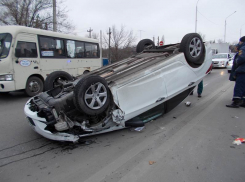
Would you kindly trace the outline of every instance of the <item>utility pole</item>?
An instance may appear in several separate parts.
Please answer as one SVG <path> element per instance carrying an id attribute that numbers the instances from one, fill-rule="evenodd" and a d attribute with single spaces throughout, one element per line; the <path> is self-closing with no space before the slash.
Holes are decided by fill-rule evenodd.
<path id="1" fill-rule="evenodd" d="M 153 35 L 153 42 L 155 45 L 155 37 Z"/>
<path id="2" fill-rule="evenodd" d="M 100 39 L 101 49 L 102 47 L 102 30 L 100 30 Z"/>
<path id="3" fill-rule="evenodd" d="M 226 41 L 226 22 L 227 18 L 234 14 L 235 12 L 236 14 L 236 11 L 234 12 L 228 16 L 225 20 L 225 26 L 224 39 L 224 44 Z"/>
<path id="4" fill-rule="evenodd" d="M 141 32 L 144 30 L 137 30 L 140 31 L 140 41 L 141 39 Z"/>
<path id="5" fill-rule="evenodd" d="M 158 38 L 157 46 L 159 46 L 159 35 Z"/>
<path id="6" fill-rule="evenodd" d="M 102 58 L 102 44 L 103 46 L 102 41 L 102 30 L 100 30 L 100 54 Z"/>
<path id="7" fill-rule="evenodd" d="M 242 35 L 242 26 L 245 25 L 245 24 L 243 24 L 240 29 L 240 37 L 242 37 L 241 33 Z"/>
<path id="8" fill-rule="evenodd" d="M 53 0 L 53 31 L 56 32 L 57 32 L 57 26 L 56 13 L 56 0 Z"/>
<path id="9" fill-rule="evenodd" d="M 196 4 L 196 14 L 195 27 L 195 34 L 197 31 L 197 5 L 199 1 L 200 0 L 198 0 Z"/>
<path id="10" fill-rule="evenodd" d="M 108 54 L 109 64 L 111 64 L 110 52 L 111 46 L 110 45 L 111 33 L 112 33 L 110 27 L 109 28 L 109 33 L 107 33 L 109 36 L 109 51 L 108 49 L 109 53 Z"/>
<path id="11" fill-rule="evenodd" d="M 89 38 L 91 38 L 91 33 L 93 30 L 92 28 L 91 30 L 91 26 L 89 30 L 86 31 L 89 32 Z"/>

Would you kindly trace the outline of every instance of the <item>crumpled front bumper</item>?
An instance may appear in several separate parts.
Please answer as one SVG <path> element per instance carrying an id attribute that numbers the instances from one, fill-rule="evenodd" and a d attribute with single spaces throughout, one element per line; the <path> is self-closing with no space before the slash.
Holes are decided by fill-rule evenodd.
<path id="1" fill-rule="evenodd" d="M 77 136 L 70 134 L 61 132 L 57 132 L 53 133 L 47 130 L 45 130 L 45 127 L 48 126 L 44 123 L 46 122 L 45 118 L 41 118 L 37 116 L 37 112 L 32 112 L 29 108 L 29 104 L 30 100 L 25 104 L 24 111 L 27 117 L 28 121 L 30 125 L 33 129 L 35 131 L 44 137 L 52 140 L 61 141 L 67 141 L 76 142 L 79 138 L 79 136 Z"/>

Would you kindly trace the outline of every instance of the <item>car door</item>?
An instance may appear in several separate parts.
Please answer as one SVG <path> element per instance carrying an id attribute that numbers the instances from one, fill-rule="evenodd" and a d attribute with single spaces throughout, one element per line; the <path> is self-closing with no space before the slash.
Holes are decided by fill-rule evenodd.
<path id="1" fill-rule="evenodd" d="M 125 85 L 121 86 L 117 89 L 117 97 L 120 109 L 125 113 L 125 119 L 129 119 L 146 111 L 156 106 L 161 103 L 166 99 L 167 95 L 165 83 L 163 77 L 163 73 L 162 69 L 159 69 L 158 71 L 152 72 L 141 77 Z"/>

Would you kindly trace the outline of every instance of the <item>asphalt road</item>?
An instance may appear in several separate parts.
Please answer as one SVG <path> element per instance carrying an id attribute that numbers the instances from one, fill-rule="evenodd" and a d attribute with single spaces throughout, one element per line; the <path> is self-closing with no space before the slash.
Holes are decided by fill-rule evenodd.
<path id="1" fill-rule="evenodd" d="M 226 104 L 231 102 L 234 84 L 233 82 L 228 81 L 228 74 L 226 69 L 214 69 L 211 74 L 207 75 L 204 80 L 204 89 L 202 98 L 198 98 L 195 90 L 194 95 L 186 98 L 187 99 L 170 112 L 162 117 L 147 124 L 142 132 L 133 131 L 126 129 L 92 137 L 85 138 L 86 142 L 82 144 L 74 144 L 55 142 L 44 138 L 34 132 L 28 124 L 23 111 L 24 104 L 28 99 L 20 92 L 13 93 L 6 95 L 0 94 L 0 182 L 32 182 L 36 181 L 45 182 L 118 182 L 147 182 L 151 181 L 158 182 L 202 182 L 206 181 L 225 182 L 245 182 L 245 143 L 239 146 L 232 144 L 233 140 L 237 137 L 245 137 L 245 108 L 234 109 L 225 107 Z M 185 101 L 191 101 L 191 107 L 185 107 Z"/>

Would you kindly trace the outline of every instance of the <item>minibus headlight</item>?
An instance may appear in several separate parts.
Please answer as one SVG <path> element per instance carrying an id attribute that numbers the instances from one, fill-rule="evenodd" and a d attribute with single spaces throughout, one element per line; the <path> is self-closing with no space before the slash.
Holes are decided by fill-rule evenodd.
<path id="1" fill-rule="evenodd" d="M 0 75 L 0 81 L 12 81 L 13 79 L 13 75 Z"/>

